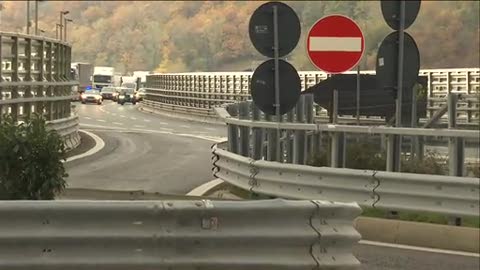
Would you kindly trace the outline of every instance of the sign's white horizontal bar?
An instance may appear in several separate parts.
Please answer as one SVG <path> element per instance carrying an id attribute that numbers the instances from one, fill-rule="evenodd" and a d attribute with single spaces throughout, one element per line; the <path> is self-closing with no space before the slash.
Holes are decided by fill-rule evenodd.
<path id="1" fill-rule="evenodd" d="M 310 51 L 334 51 L 355 52 L 361 52 L 362 48 L 362 39 L 359 37 L 309 37 Z"/>

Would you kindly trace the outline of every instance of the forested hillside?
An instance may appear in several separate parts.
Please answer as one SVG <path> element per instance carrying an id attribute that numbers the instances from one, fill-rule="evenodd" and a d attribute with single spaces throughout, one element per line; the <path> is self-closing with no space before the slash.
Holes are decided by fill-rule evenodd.
<path id="1" fill-rule="evenodd" d="M 263 2 L 249 1 L 204 1 L 169 2 L 151 1 L 130 2 L 124 1 L 44 1 L 39 3 L 39 27 L 46 31 L 45 35 L 55 38 L 55 26 L 59 21 L 59 13 L 62 9 L 71 11 L 68 17 L 75 21 L 69 25 L 68 39 L 73 43 L 73 61 L 85 61 L 101 65 L 111 65 L 124 72 L 136 70 L 179 71 L 204 71 L 243 70 L 257 66 L 264 58 L 255 51 L 248 38 L 248 24 L 251 12 Z M 479 67 L 479 1 L 423 1 L 419 15 L 414 24 L 408 31 L 416 40 L 420 50 L 422 68 L 442 68 Z M 305 34 L 315 21 L 326 15 L 335 13 L 347 15 L 357 21 L 365 33 L 366 41 L 366 52 L 363 58 L 362 69 L 374 69 L 376 51 L 382 39 L 391 31 L 383 20 L 378 1 L 292 1 L 286 2 L 295 9 L 302 23 L 302 37 L 297 48 L 287 58 L 300 70 L 314 70 L 305 55 Z M 25 31 L 26 1 L 0 1 L 3 5 L 0 27 L 0 31 Z"/>

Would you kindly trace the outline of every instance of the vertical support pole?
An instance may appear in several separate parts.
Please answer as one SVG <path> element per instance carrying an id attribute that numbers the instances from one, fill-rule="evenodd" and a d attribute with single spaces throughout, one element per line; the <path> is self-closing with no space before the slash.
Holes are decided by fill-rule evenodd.
<path id="1" fill-rule="evenodd" d="M 38 36 L 38 0 L 35 0 L 35 35 Z"/>
<path id="2" fill-rule="evenodd" d="M 313 117 L 313 94 L 306 94 L 305 97 L 305 111 L 306 123 L 313 123 L 314 118 Z M 308 159 L 313 157 L 313 140 L 314 134 L 312 131 L 312 134 L 308 134 L 306 137 L 306 151 L 305 156 L 306 156 L 305 160 L 307 161 Z"/>
<path id="3" fill-rule="evenodd" d="M 412 91 L 412 95 L 411 99 L 412 103 L 411 110 L 411 127 L 415 129 L 418 125 L 417 106 L 417 93 L 418 87 L 417 85 L 413 87 Z M 417 158 L 417 159 L 421 157 L 420 151 L 420 147 L 419 142 L 420 140 L 419 136 L 412 136 L 411 139 L 411 149 L 410 151 L 412 159 L 413 157 Z"/>
<path id="4" fill-rule="evenodd" d="M 286 152 L 286 163 L 293 163 L 294 149 L 294 145 L 292 136 L 294 135 L 294 132 L 290 131 L 291 130 L 286 130 L 285 134 L 286 138 L 285 144 Z M 294 110 L 290 110 L 287 114 L 287 122 L 294 122 L 295 113 Z"/>
<path id="5" fill-rule="evenodd" d="M 360 87 L 361 87 L 360 83 L 361 78 L 360 73 L 360 64 L 358 64 L 357 67 L 357 75 L 356 80 L 357 78 L 356 87 L 356 115 L 357 125 L 360 125 Z"/>
<path id="6" fill-rule="evenodd" d="M 293 162 L 296 164 L 305 164 L 306 160 L 305 161 L 306 143 L 305 145 L 306 137 L 306 132 L 301 130 L 297 130 L 295 131 L 294 142 L 294 155 Z M 296 119 L 297 123 L 304 123 L 305 121 L 305 96 L 301 95 L 296 106 Z"/>
<path id="7" fill-rule="evenodd" d="M 19 47 L 19 41 L 17 36 L 13 36 L 15 37 L 12 37 L 13 42 L 11 46 L 12 62 L 12 66 L 11 81 L 14 82 L 18 82 L 19 80 L 19 51 L 18 53 Z M 11 107 L 11 115 L 14 121 L 18 121 L 18 110 L 19 112 L 18 104 L 12 104 Z M 11 98 L 18 98 L 18 88 L 16 87 L 12 87 L 11 90 Z"/>
<path id="8" fill-rule="evenodd" d="M 30 33 L 30 0 L 27 0 L 26 6 L 27 4 L 26 10 L 27 8 L 26 13 L 27 13 L 26 16 L 26 34 L 29 35 Z"/>
<path id="9" fill-rule="evenodd" d="M 239 135 L 238 132 L 238 128 L 236 125 L 228 124 L 228 150 L 233 153 L 238 153 L 238 139 Z M 235 115 L 237 111 L 237 106 L 233 105 L 231 105 L 229 109 L 231 109 L 229 111 L 231 115 Z"/>
<path id="10" fill-rule="evenodd" d="M 464 145 L 465 143 L 463 138 L 449 138 L 449 146 L 448 144 L 449 152 L 449 174 L 452 176 L 464 176 Z M 456 107 L 458 99 L 458 95 L 450 93 L 448 96 L 448 128 L 453 130 L 456 126 L 456 120 L 457 112 Z"/>
<path id="11" fill-rule="evenodd" d="M 277 143 L 278 138 L 277 135 L 277 130 L 275 129 L 268 129 L 266 130 L 267 148 L 267 160 L 270 161 L 276 161 L 278 156 L 280 156 L 276 153 L 279 152 L 280 148 L 278 147 L 279 143 Z M 272 120 L 272 116 L 268 115 L 266 115 L 266 121 L 271 122 Z"/>
<path id="12" fill-rule="evenodd" d="M 400 9 L 400 13 L 399 42 L 398 59 L 397 90 L 396 111 L 395 113 L 396 127 L 402 127 L 402 119 L 403 93 L 403 77 L 404 55 L 404 40 L 405 18 L 405 0 L 399 1 Z M 387 162 L 392 162 L 393 166 L 392 170 L 399 172 L 401 171 L 401 149 L 402 139 L 400 135 L 393 135 L 396 137 L 394 141 L 396 145 L 392 150 L 394 151 L 393 155 L 394 159 Z"/>
<path id="13" fill-rule="evenodd" d="M 279 125 L 281 121 L 280 108 L 280 87 L 279 76 L 280 78 L 279 69 L 279 44 L 278 35 L 279 31 L 278 26 L 278 9 L 275 4 L 273 7 L 273 15 L 274 49 L 274 66 L 275 96 L 276 119 Z M 277 147 L 276 156 L 276 161 L 282 162 L 281 156 L 282 153 L 280 144 L 280 140 L 281 132 L 279 127 L 277 127 L 276 137 L 276 149 Z"/>
<path id="14" fill-rule="evenodd" d="M 337 168 L 340 167 L 345 167 L 345 136 L 343 132 L 335 132 L 332 134 L 331 153 L 331 167 Z M 332 116 L 333 124 L 337 124 L 338 118 L 338 91 L 334 89 L 333 96 L 333 110 Z"/>
<path id="15" fill-rule="evenodd" d="M 250 141 L 250 131 L 248 126 L 241 126 L 239 127 L 240 131 L 240 138 L 239 143 L 240 143 L 239 147 L 240 153 L 242 156 L 249 157 Z M 244 120 L 249 119 L 249 105 L 250 105 L 246 100 L 245 102 L 241 102 L 239 105 L 239 119 Z"/>
<path id="16" fill-rule="evenodd" d="M 252 155 L 251 157 L 255 160 L 259 160 L 262 158 L 263 140 L 263 130 L 260 128 L 252 128 L 252 140 L 253 138 L 252 147 Z M 252 102 L 251 105 L 252 113 L 252 117 L 254 121 L 259 121 L 260 119 L 260 111 L 258 107 Z"/>

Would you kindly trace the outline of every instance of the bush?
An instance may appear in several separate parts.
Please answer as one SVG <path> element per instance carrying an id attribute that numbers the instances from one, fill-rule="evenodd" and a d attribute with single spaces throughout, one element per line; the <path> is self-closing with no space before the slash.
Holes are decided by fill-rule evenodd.
<path id="1" fill-rule="evenodd" d="M 54 131 L 50 131 L 46 130 L 45 120 L 36 115 L 30 119 L 27 119 L 24 123 L 16 124 L 11 117 L 4 117 L 0 125 L 0 200 L 49 200 L 54 199 L 55 195 L 63 191 L 67 183 L 64 178 L 68 176 L 62 162 L 65 158 L 66 152 L 65 146 L 59 135 Z"/>
<path id="2" fill-rule="evenodd" d="M 361 138 L 361 140 L 357 142 L 351 142 L 347 143 L 346 156 L 346 168 L 385 171 L 386 169 L 386 156 L 385 152 L 380 150 L 378 144 L 368 140 L 365 138 Z M 441 158 L 437 152 L 428 151 L 422 159 L 415 157 L 403 157 L 401 168 L 402 172 L 411 173 L 424 174 L 445 175 L 447 171 L 445 166 L 446 162 L 446 158 Z M 312 157 L 311 157 L 307 163 L 308 165 L 320 167 L 325 166 L 329 166 L 329 152 L 324 151 Z"/>

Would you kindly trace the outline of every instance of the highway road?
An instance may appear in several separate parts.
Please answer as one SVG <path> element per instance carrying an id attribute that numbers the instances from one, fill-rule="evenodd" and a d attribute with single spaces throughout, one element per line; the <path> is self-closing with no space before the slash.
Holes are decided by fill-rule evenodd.
<path id="1" fill-rule="evenodd" d="M 80 119 L 80 128 L 92 132 L 105 141 L 105 148 L 92 156 L 66 163 L 67 171 L 69 175 L 67 182 L 69 188 L 85 188 L 115 190 L 143 190 L 149 192 L 157 192 L 167 194 L 179 194 L 183 195 L 197 186 L 213 179 L 211 172 L 210 148 L 212 144 L 226 139 L 226 127 L 218 125 L 207 125 L 144 113 L 137 110 L 139 105 L 126 104 L 123 106 L 106 100 L 103 105 L 86 104 L 76 103 L 77 109 Z"/>

